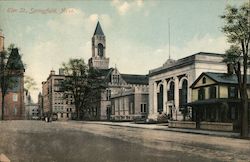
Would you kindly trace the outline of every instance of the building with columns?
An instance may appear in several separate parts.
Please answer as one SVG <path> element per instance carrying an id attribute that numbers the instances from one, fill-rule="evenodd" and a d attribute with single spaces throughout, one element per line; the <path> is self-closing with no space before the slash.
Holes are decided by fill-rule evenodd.
<path id="1" fill-rule="evenodd" d="M 227 72 L 227 68 L 226 64 L 222 62 L 223 58 L 221 54 L 200 52 L 184 58 L 177 60 L 168 59 L 161 67 L 155 69 L 149 70 L 149 118 L 156 119 L 159 114 L 165 113 L 169 115 L 173 120 L 182 120 L 183 118 L 182 111 L 187 103 L 191 102 L 191 91 L 190 87 L 202 72 Z"/>

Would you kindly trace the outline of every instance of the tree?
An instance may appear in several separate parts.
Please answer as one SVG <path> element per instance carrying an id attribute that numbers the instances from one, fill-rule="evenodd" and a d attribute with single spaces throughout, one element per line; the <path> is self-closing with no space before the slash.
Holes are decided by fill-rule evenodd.
<path id="1" fill-rule="evenodd" d="M 97 69 L 89 68 L 85 63 L 83 59 L 70 59 L 68 63 L 63 63 L 62 69 L 63 68 L 64 69 L 65 79 L 62 83 L 62 87 L 64 92 L 64 96 L 73 95 L 75 108 L 76 110 L 76 116 L 77 120 L 78 120 L 83 117 L 84 114 L 88 112 L 91 108 L 92 104 L 93 104 L 98 100 L 100 99 L 101 90 L 105 87 L 104 83 L 102 79 L 98 70 Z"/>
<path id="2" fill-rule="evenodd" d="M 225 22 L 224 26 L 223 26 L 222 30 L 228 38 L 228 42 L 231 43 L 230 48 L 226 51 L 224 61 L 233 68 L 238 80 L 238 85 L 240 94 L 241 104 L 240 118 L 241 120 L 241 137 L 248 137 L 248 108 L 247 79 L 247 71 L 249 63 L 249 47 L 250 35 L 249 14 L 250 8 L 249 3 L 245 3 L 237 9 L 237 7 L 229 6 L 226 7 L 225 12 L 221 17 Z"/>
<path id="3" fill-rule="evenodd" d="M 37 84 L 35 80 L 31 77 L 27 75 L 25 75 L 24 78 L 24 85 L 25 89 L 29 90 L 27 91 L 33 90 L 37 90 L 38 88 L 37 89 Z"/>
<path id="4" fill-rule="evenodd" d="M 21 56 L 19 55 L 18 48 L 16 48 L 14 44 L 11 44 L 8 48 L 8 50 L 7 51 L 3 50 L 0 54 L 0 78 L 1 98 L 1 104 L 2 108 L 1 115 L 1 120 L 4 120 L 5 100 L 5 96 L 7 95 L 8 91 L 14 88 L 16 88 L 15 87 L 19 81 L 18 82 L 18 77 L 22 75 L 23 73 L 24 67 L 22 62 L 20 62 L 21 60 Z"/>

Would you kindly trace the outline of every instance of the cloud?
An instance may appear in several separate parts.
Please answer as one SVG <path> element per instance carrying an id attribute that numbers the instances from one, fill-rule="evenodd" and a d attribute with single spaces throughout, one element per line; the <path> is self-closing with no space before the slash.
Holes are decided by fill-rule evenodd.
<path id="1" fill-rule="evenodd" d="M 73 13 L 69 14 L 67 12 L 59 16 L 60 17 L 56 19 L 52 19 L 47 22 L 47 26 L 55 32 L 59 32 L 65 34 L 71 35 L 72 33 L 72 31 L 77 32 L 83 31 L 87 33 L 92 32 L 94 27 L 96 24 L 98 20 L 108 28 L 112 25 L 112 21 L 109 15 L 105 14 L 96 14 L 98 13 L 87 14 L 80 10 L 80 9 L 70 8 L 70 9 L 72 12 Z"/>
<path id="2" fill-rule="evenodd" d="M 35 30 L 38 31 L 31 43 L 22 48 L 22 53 L 24 53 L 23 59 L 27 66 L 26 71 L 26 75 L 32 76 L 36 81 L 38 85 L 39 90 L 41 91 L 41 82 L 46 80 L 52 68 L 57 72 L 63 62 L 67 62 L 68 58 L 84 58 L 85 62 L 88 63 L 88 60 L 91 56 L 91 38 L 98 20 L 101 22 L 102 27 L 105 27 L 104 31 L 112 26 L 112 21 L 111 17 L 107 14 L 100 14 L 94 13 L 88 14 L 79 9 L 75 8 L 69 8 L 59 15 L 50 18 L 45 24 L 41 24 L 34 26 L 27 26 L 25 29 L 24 35 L 20 35 L 20 41 L 26 35 Z M 33 100 L 37 101 L 38 90 L 32 91 L 31 93 Z M 42 33 L 46 31 L 46 34 Z"/>
<path id="3" fill-rule="evenodd" d="M 229 45 L 226 40 L 226 37 L 222 36 L 216 37 L 212 37 L 211 35 L 207 34 L 202 37 L 201 37 L 197 35 L 195 36 L 182 47 L 179 47 L 175 45 L 170 46 L 171 52 L 171 57 L 175 58 L 173 59 L 178 59 L 195 53 L 202 52 L 203 52 L 224 53 L 227 48 L 229 48 Z M 167 45 L 163 47 L 162 46 L 160 54 L 163 54 L 168 55 L 169 46 Z M 156 53 L 160 50 L 158 49 L 154 52 Z"/>
<path id="4" fill-rule="evenodd" d="M 149 70 L 162 66 L 169 57 L 169 45 L 164 45 L 160 47 L 151 47 L 144 45 L 138 46 L 138 43 L 132 42 L 121 41 L 117 44 L 113 45 L 113 43 L 109 45 L 110 49 L 110 53 L 108 53 L 108 57 L 110 57 L 110 65 L 113 66 L 116 64 L 118 68 L 121 73 L 142 74 L 147 74 Z M 195 36 L 186 43 L 186 44 L 181 47 L 177 45 L 173 45 L 170 47 L 171 51 L 171 59 L 179 59 L 200 52 L 224 53 L 224 51 L 230 46 L 227 42 L 225 37 L 223 36 L 214 37 L 208 34 L 203 36 Z M 118 44 L 124 44 L 123 50 L 118 49 L 121 45 Z M 119 56 L 116 54 L 119 53 Z"/>
<path id="5" fill-rule="evenodd" d="M 116 8 L 116 9 L 120 15 L 124 15 L 128 13 L 129 11 L 133 11 L 134 10 L 142 7 L 144 3 L 144 1 L 142 0 L 131 1 L 127 2 L 129 1 L 117 0 L 113 0 L 111 3 L 112 6 Z"/>

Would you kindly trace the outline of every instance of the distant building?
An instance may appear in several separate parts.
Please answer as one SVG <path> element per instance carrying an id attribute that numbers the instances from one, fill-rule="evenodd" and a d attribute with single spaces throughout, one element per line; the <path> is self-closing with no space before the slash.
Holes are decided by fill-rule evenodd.
<path id="1" fill-rule="evenodd" d="M 44 115 L 43 102 L 43 97 L 41 92 L 39 92 L 38 99 L 38 107 L 39 117 L 45 116 Z"/>
<path id="2" fill-rule="evenodd" d="M 58 119 L 61 120 L 67 120 L 72 118 L 72 116 L 75 112 L 75 107 L 73 103 L 74 100 L 72 95 L 65 96 L 63 91 L 60 85 L 61 83 L 65 78 L 65 76 L 62 70 L 59 70 L 59 74 L 56 74 L 54 70 L 51 70 L 50 74 L 46 81 L 42 82 L 42 94 L 43 112 L 45 116 L 52 115 L 57 115 Z"/>
<path id="3" fill-rule="evenodd" d="M 38 104 L 33 102 L 30 94 L 28 90 L 25 89 L 24 97 L 25 111 L 25 119 L 32 119 L 34 117 L 40 117 L 38 108 Z"/>
<path id="4" fill-rule="evenodd" d="M 108 87 L 102 92 L 100 100 L 97 104 L 93 104 L 90 112 L 88 118 L 92 120 L 122 120 L 127 118 L 131 120 L 136 116 L 143 116 L 147 115 L 148 111 L 148 75 L 121 74 L 117 68 L 109 68 L 109 58 L 106 58 L 106 38 L 101 27 L 100 23 L 98 21 L 92 40 L 92 56 L 89 60 L 89 66 L 94 68 L 99 69 L 102 74 L 103 79 L 108 83 Z M 138 109 L 141 109 L 136 105 L 140 105 L 143 104 L 143 110 L 147 111 L 144 113 L 140 113 Z M 129 97 L 125 96 L 122 92 L 125 90 L 130 92 Z M 123 100 L 123 107 L 121 107 L 121 103 L 116 105 L 116 102 Z M 127 112 L 130 108 L 131 112 Z"/>
<path id="5" fill-rule="evenodd" d="M 153 118 L 156 119 L 159 114 L 165 113 L 175 120 L 183 120 L 182 110 L 184 110 L 185 104 L 191 101 L 191 90 L 190 86 L 198 77 L 202 72 L 221 72 L 219 73 L 227 72 L 227 67 L 223 60 L 223 55 L 219 54 L 202 52 L 177 60 L 168 59 L 161 67 L 149 71 L 149 118 Z"/>
<path id="6" fill-rule="evenodd" d="M 12 49 L 11 53 L 7 60 L 4 60 L 7 62 L 7 66 L 11 71 L 13 85 L 11 89 L 8 89 L 7 93 L 5 97 L 5 102 L 4 109 L 5 107 L 4 114 L 4 119 L 24 119 L 25 114 L 24 105 L 24 73 L 25 71 L 23 63 L 21 59 L 21 57 L 17 48 L 13 48 L 15 49 Z M 0 52 L 4 51 L 4 37 L 2 31 L 0 31 Z M 2 99 L 1 94 L 2 96 L 2 91 L 0 91 L 0 103 L 1 103 L 2 103 Z M 2 105 L 0 104 L 0 111 L 2 109 Z"/>

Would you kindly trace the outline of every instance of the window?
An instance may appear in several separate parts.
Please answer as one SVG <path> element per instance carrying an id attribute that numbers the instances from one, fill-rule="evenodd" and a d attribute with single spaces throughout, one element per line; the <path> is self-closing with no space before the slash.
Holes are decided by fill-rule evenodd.
<path id="1" fill-rule="evenodd" d="M 72 110 L 72 108 L 70 108 L 70 113 Z"/>
<path id="2" fill-rule="evenodd" d="M 113 83 L 118 84 L 120 80 L 120 76 L 118 75 L 113 75 Z"/>
<path id="3" fill-rule="evenodd" d="M 13 95 L 13 101 L 16 102 L 18 101 L 18 96 L 15 92 Z"/>
<path id="4" fill-rule="evenodd" d="M 131 114 L 134 114 L 135 112 L 133 104 L 133 102 L 130 103 L 130 108 L 129 106 Z"/>
<path id="5" fill-rule="evenodd" d="M 174 91 L 175 86 L 173 80 L 170 84 L 170 87 L 168 93 L 168 101 L 173 100 L 174 100 L 174 94 L 175 96 Z"/>
<path id="6" fill-rule="evenodd" d="M 63 113 L 61 113 L 61 118 L 63 118 Z"/>
<path id="7" fill-rule="evenodd" d="M 144 104 L 144 112 L 146 113 L 147 112 L 146 108 L 146 104 Z"/>
<path id="8" fill-rule="evenodd" d="M 229 93 L 228 97 L 231 98 L 237 98 L 238 96 L 238 89 L 234 86 L 229 86 L 228 89 L 228 95 Z"/>
<path id="9" fill-rule="evenodd" d="M 13 113 L 16 117 L 17 113 L 17 108 L 15 106 L 13 109 Z"/>
<path id="10" fill-rule="evenodd" d="M 106 100 L 109 101 L 111 97 L 111 90 L 106 90 Z"/>
<path id="11" fill-rule="evenodd" d="M 98 45 L 98 55 L 101 57 L 103 57 L 104 53 L 104 48 L 102 44 L 100 42 Z"/>
<path id="12" fill-rule="evenodd" d="M 205 98 L 205 89 L 204 88 L 200 88 L 198 91 L 198 100 L 204 100 Z"/>
<path id="13" fill-rule="evenodd" d="M 141 104 L 141 113 L 146 113 L 147 112 L 146 105 L 147 104 Z"/>
<path id="14" fill-rule="evenodd" d="M 210 99 L 212 99 L 216 98 L 216 86 L 213 86 L 209 88 L 209 94 L 210 92 L 209 96 L 210 94 Z"/>
<path id="15" fill-rule="evenodd" d="M 69 113 L 67 113 L 67 118 L 69 118 Z"/>
<path id="16" fill-rule="evenodd" d="M 206 79 L 207 78 L 203 77 L 202 82 L 204 85 L 206 83 Z"/>

